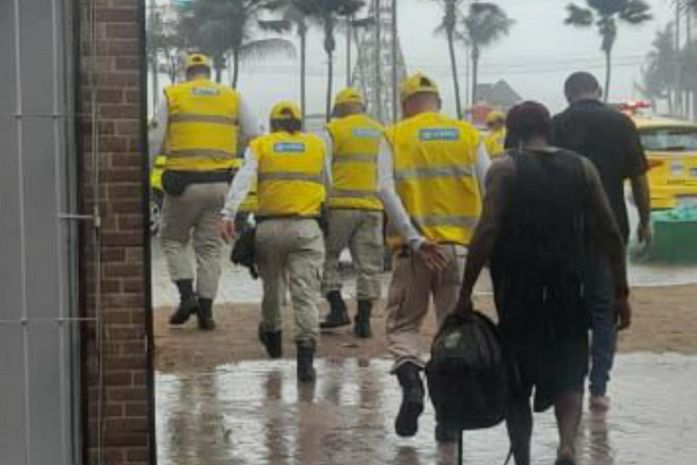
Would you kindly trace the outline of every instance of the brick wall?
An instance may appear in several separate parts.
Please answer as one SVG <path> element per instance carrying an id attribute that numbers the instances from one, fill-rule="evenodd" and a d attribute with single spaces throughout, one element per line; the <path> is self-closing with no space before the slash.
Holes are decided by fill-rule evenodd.
<path id="1" fill-rule="evenodd" d="M 141 0 L 76 0 L 79 10 L 80 58 L 80 106 L 79 137 L 82 211 L 91 212 L 94 189 L 92 153 L 91 93 L 94 81 L 90 80 L 90 57 L 94 49 L 89 34 L 89 5 L 95 5 L 98 30 L 96 76 L 100 174 L 101 244 L 98 251 L 101 257 L 102 361 L 102 373 L 100 377 L 97 343 L 98 325 L 85 325 L 82 334 L 83 372 L 83 440 L 86 463 L 97 463 L 100 429 L 102 462 L 107 465 L 118 464 L 143 465 L 151 462 L 155 439 L 152 435 L 151 346 L 149 320 L 149 274 L 144 257 L 150 252 L 144 226 L 143 184 L 145 173 L 140 147 L 141 135 L 142 94 L 141 55 L 144 46 L 140 33 Z M 90 227 L 86 227 L 81 233 L 82 308 L 85 316 L 95 316 L 94 243 Z M 98 425 L 99 401 L 101 397 L 102 422 Z"/>

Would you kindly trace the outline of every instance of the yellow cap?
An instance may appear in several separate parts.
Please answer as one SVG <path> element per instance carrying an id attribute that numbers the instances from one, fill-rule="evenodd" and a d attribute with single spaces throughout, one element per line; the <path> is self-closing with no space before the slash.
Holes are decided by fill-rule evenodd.
<path id="1" fill-rule="evenodd" d="M 204 54 L 197 53 L 195 54 L 190 54 L 186 56 L 185 63 L 185 70 L 189 71 L 188 70 L 193 67 L 204 66 L 211 69 L 211 61 L 209 57 Z"/>
<path id="2" fill-rule="evenodd" d="M 273 106 L 271 111 L 270 120 L 286 120 L 293 119 L 300 120 L 302 119 L 300 107 L 295 103 L 291 101 L 282 101 Z"/>
<path id="3" fill-rule="evenodd" d="M 439 94 L 439 90 L 436 83 L 428 77 L 421 73 L 417 73 L 408 77 L 400 84 L 400 99 L 403 103 L 408 98 L 419 93 L 430 93 Z"/>
<path id="4" fill-rule="evenodd" d="M 493 123 L 497 121 L 505 121 L 506 117 L 504 113 L 500 111 L 496 110 L 493 110 L 488 113 L 485 119 L 485 123 L 489 124 Z"/>
<path id="5" fill-rule="evenodd" d="M 342 104 L 351 103 L 363 104 L 363 99 L 359 91 L 354 88 L 346 88 L 338 92 L 335 98 L 334 105 L 338 105 Z"/>

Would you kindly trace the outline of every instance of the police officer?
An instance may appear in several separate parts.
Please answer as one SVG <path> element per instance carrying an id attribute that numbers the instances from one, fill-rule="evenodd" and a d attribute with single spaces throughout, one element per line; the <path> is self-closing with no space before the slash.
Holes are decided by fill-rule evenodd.
<path id="1" fill-rule="evenodd" d="M 327 125 L 325 143 L 331 162 L 333 183 L 329 191 L 327 220 L 329 229 L 326 243 L 327 255 L 324 271 L 323 292 L 330 305 L 330 312 L 321 324 L 321 328 L 334 328 L 350 324 L 347 308 L 341 295 L 342 282 L 338 267 L 340 253 L 348 246 L 357 274 L 357 289 L 358 309 L 354 324 L 355 336 L 366 338 L 371 336 L 370 318 L 373 304 L 380 296 L 379 274 L 382 270 L 383 254 L 383 210 L 382 203 L 377 196 L 377 157 L 383 130 L 380 124 L 365 114 L 363 99 L 357 90 L 348 87 L 337 94 L 333 111 L 335 118 Z"/>
<path id="2" fill-rule="evenodd" d="M 325 197 L 325 178 L 328 174 L 323 141 L 317 136 L 303 133 L 300 108 L 292 102 L 281 102 L 273 107 L 270 118 L 271 134 L 254 139 L 245 155 L 245 161 L 230 190 L 225 207 L 222 211 L 221 232 L 226 241 L 235 237 L 234 218 L 240 204 L 247 194 L 255 173 L 257 177 L 257 223 L 255 246 L 257 263 L 263 283 L 262 320 L 257 334 L 271 358 L 282 357 L 281 308 L 286 276 L 295 314 L 297 357 L 297 375 L 300 382 L 313 382 L 316 376 L 313 362 L 319 331 L 319 306 L 322 269 L 325 250 L 323 236 L 318 220 Z"/>
<path id="3" fill-rule="evenodd" d="M 505 120 L 505 115 L 503 112 L 494 110 L 494 111 L 489 112 L 486 118 L 486 124 L 489 131 L 484 140 L 485 146 L 489 155 L 492 159 L 497 158 L 503 155 L 506 135 Z"/>
<path id="4" fill-rule="evenodd" d="M 150 146 L 152 159 L 162 150 L 166 157 L 163 179 L 163 187 L 165 191 L 160 237 L 162 248 L 166 257 L 170 275 L 179 290 L 180 304 L 170 319 L 171 324 L 180 325 L 186 322 L 192 314 L 197 314 L 199 327 L 204 330 L 215 329 L 212 309 L 218 286 L 222 243 L 216 230 L 217 222 L 234 169 L 238 165 L 237 154 L 238 141 L 256 136 L 258 132 L 257 122 L 236 91 L 210 81 L 211 68 L 210 59 L 201 53 L 187 56 L 185 64 L 187 81 L 165 88 L 165 101 L 156 113 Z M 186 250 L 192 238 L 197 267 L 195 275 Z"/>
<path id="5" fill-rule="evenodd" d="M 490 162 L 477 131 L 469 124 L 440 114 L 441 102 L 437 85 L 427 76 L 415 74 L 405 80 L 399 89 L 404 119 L 386 130 L 385 141 L 381 147 L 378 161 L 379 177 L 379 196 L 383 200 L 390 226 L 399 235 L 390 242 L 395 245 L 394 267 L 386 310 L 387 322 L 386 328 L 388 348 L 395 360 L 393 371 L 402 387 L 402 401 L 395 424 L 396 434 L 406 437 L 415 435 L 418 428 L 418 418 L 424 408 L 424 390 L 421 374 L 424 364 L 420 342 L 420 326 L 428 311 L 430 298 L 433 298 L 437 318 L 440 324 L 457 302 L 466 251 L 482 207 L 481 203 L 483 178 Z M 446 442 L 457 440 L 457 435 L 438 426 L 436 430 L 437 441 Z"/>

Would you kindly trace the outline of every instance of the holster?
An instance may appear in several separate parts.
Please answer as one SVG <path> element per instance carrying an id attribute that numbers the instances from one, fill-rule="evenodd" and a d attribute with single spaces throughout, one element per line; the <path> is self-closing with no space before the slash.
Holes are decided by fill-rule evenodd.
<path id="1" fill-rule="evenodd" d="M 255 238 L 256 228 L 252 226 L 246 226 L 238 237 L 232 250 L 230 258 L 232 263 L 246 267 L 249 271 L 253 279 L 258 279 L 258 271 L 256 266 L 255 247 Z"/>

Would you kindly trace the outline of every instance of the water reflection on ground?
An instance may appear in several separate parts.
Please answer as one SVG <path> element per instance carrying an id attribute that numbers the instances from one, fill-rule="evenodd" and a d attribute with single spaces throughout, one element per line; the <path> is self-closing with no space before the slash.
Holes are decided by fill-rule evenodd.
<path id="1" fill-rule="evenodd" d="M 314 386 L 298 385 L 295 379 L 295 363 L 287 361 L 253 361 L 221 366 L 210 372 L 184 375 L 157 374 L 157 439 L 160 465 L 218 464 L 291 465 L 447 465 L 456 463 L 454 446 L 437 447 L 433 439 L 433 411 L 429 408 L 422 417 L 420 433 L 413 439 L 400 439 L 394 435 L 392 421 L 400 399 L 395 379 L 387 374 L 389 362 L 385 360 L 338 359 L 318 361 L 319 380 Z M 670 355 L 631 354 L 619 357 L 611 389 L 613 408 L 607 415 L 585 414 L 579 441 L 580 465 L 654 465 L 658 464 L 693 465 L 697 462 L 697 388 L 697 357 Z M 467 433 L 465 437 L 466 464 L 502 464 L 509 446 L 504 429 L 500 427 L 491 430 Z M 552 464 L 555 455 L 556 429 L 550 412 L 535 417 L 534 464 Z"/>

